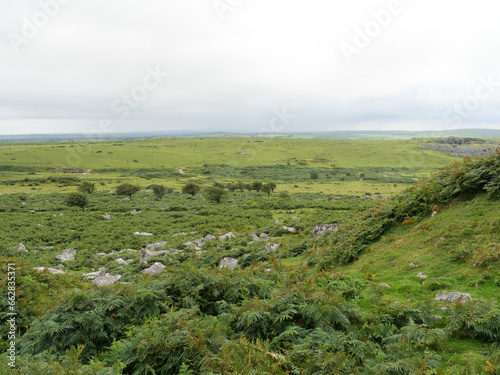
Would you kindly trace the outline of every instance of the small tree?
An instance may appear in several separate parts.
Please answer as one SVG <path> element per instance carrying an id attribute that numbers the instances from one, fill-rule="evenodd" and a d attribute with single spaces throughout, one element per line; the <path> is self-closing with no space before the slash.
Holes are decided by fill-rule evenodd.
<path id="1" fill-rule="evenodd" d="M 194 196 L 201 190 L 200 186 L 192 182 L 189 182 L 185 184 L 182 189 L 182 193 L 187 194 Z"/>
<path id="2" fill-rule="evenodd" d="M 240 190 L 240 192 L 244 192 L 242 191 L 246 189 L 246 184 L 244 182 L 240 181 L 235 184 L 236 189 Z"/>
<path id="3" fill-rule="evenodd" d="M 124 195 L 129 197 L 132 198 L 132 195 L 136 193 L 142 189 L 139 186 L 130 184 L 129 183 L 125 183 L 120 185 L 116 188 L 116 194 L 119 195 Z"/>
<path id="4" fill-rule="evenodd" d="M 317 172 L 316 171 L 312 171 L 311 173 L 310 171 L 310 178 L 313 179 L 318 179 L 319 176 Z"/>
<path id="5" fill-rule="evenodd" d="M 251 186 L 252 190 L 256 190 L 258 193 L 261 189 L 262 191 L 263 184 L 260 182 L 253 182 Z"/>
<path id="6" fill-rule="evenodd" d="M 272 191 L 273 191 L 272 186 L 271 184 L 264 184 L 262 188 L 262 190 L 263 192 L 268 194 L 268 197 Z"/>
<path id="7" fill-rule="evenodd" d="M 207 187 L 205 190 L 205 195 L 207 199 L 216 203 L 219 204 L 224 200 L 227 198 L 228 193 L 225 189 L 217 187 Z"/>
<path id="8" fill-rule="evenodd" d="M 273 182 L 269 182 L 268 184 L 270 187 L 272 192 L 274 192 L 275 188 L 276 190 L 277 184 Z"/>
<path id="9" fill-rule="evenodd" d="M 162 198 L 165 194 L 170 193 L 174 190 L 173 189 L 165 187 L 164 185 L 152 185 L 152 187 L 151 187 L 155 196 L 160 200 L 162 200 Z"/>
<path id="10" fill-rule="evenodd" d="M 78 187 L 78 191 L 84 193 L 92 194 L 95 190 L 95 184 L 90 182 L 82 182 L 82 184 Z"/>
<path id="11" fill-rule="evenodd" d="M 88 199 L 86 195 L 79 193 L 72 193 L 67 196 L 67 197 L 65 201 L 66 204 L 71 207 L 81 207 L 83 212 L 88 204 Z"/>

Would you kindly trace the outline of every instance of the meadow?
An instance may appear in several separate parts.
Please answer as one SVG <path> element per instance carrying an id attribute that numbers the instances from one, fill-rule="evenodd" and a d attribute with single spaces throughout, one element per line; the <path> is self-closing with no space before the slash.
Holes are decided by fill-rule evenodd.
<path id="1" fill-rule="evenodd" d="M 499 172 L 500 164 L 498 152 L 481 159 L 461 159 L 440 151 L 419 149 L 424 140 L 355 141 L 251 138 L 164 138 L 132 141 L 17 143 L 0 143 L 0 253 L 2 257 L 1 289 L 7 295 L 7 263 L 16 263 L 17 367 L 11 368 L 4 354 L 0 359 L 0 372 L 18 374 L 460 374 L 493 373 L 500 365 L 500 312 L 498 305 L 500 247 Z M 84 207 L 68 207 L 67 198 L 86 182 L 96 185 L 94 191 L 85 195 L 89 203 Z M 435 301 L 435 293 L 449 291 L 471 294 L 473 300 L 466 303 Z M 100 270 L 119 279 L 107 286 L 97 286 L 85 274 Z M 118 186 L 127 182 L 141 188 L 130 196 L 116 194 Z M 214 186 L 225 193 L 220 204 L 211 199 L 207 189 Z M 342 227 L 312 236 L 318 224 L 338 224 Z M 9 325 L 2 324 L 0 350 L 6 353 Z M 250 188 L 254 182 L 277 184 L 273 191 Z M 65 261 L 55 258 L 66 249 L 74 249 L 74 259 Z M 8 299 L 0 300 L 0 319 L 7 320 Z M 154 192 L 155 184 L 170 188 L 160 200 Z M 202 188 L 193 195 L 182 191 L 189 182 Z M 229 257 L 237 262 L 234 267 L 220 267 Z M 153 265 L 162 272 L 144 274 Z"/>

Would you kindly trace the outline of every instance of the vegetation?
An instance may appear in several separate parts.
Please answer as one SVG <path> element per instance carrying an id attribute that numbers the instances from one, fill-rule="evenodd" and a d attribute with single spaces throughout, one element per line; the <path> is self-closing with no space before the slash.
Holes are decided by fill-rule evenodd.
<path id="1" fill-rule="evenodd" d="M 73 207 L 79 207 L 84 211 L 89 202 L 87 196 L 84 195 L 79 193 L 74 193 L 70 194 L 66 197 L 65 202 L 68 206 Z"/>
<path id="2" fill-rule="evenodd" d="M 116 194 L 119 195 L 124 195 L 130 197 L 128 198 L 132 198 L 132 194 L 133 195 L 141 190 L 140 186 L 134 185 L 127 183 L 125 183 L 118 186 L 117 186 L 116 190 Z"/>
<path id="3" fill-rule="evenodd" d="M 210 140 L 158 140 L 93 144 L 91 148 L 118 160 L 78 178 L 63 170 L 43 171 L 43 157 L 40 165 L 20 164 L 18 169 L 1 171 L 0 219 L 1 289 L 7 294 L 7 263 L 16 263 L 17 369 L 10 369 L 6 356 L 0 357 L 0 374 L 229 374 L 458 374 L 495 373 L 500 367 L 500 309 L 498 303 L 500 251 L 498 236 L 500 229 L 500 153 L 444 165 L 444 161 L 457 161 L 436 151 L 419 150 L 417 141 L 389 143 L 395 148 L 377 147 L 384 153 L 348 161 L 342 150 L 357 150 L 340 143 L 335 162 L 322 151 L 322 140 L 308 155 L 302 146 L 312 144 L 310 140 L 275 140 L 246 138 Z M 224 154 L 210 166 L 194 157 L 181 171 L 156 164 L 159 158 L 149 159 L 149 155 L 191 155 L 195 143 L 205 150 L 205 142 Z M 122 275 L 118 282 L 99 288 L 86 274 L 102 268 L 111 275 Z M 466 303 L 435 301 L 435 293 L 448 291 L 468 293 L 474 298 Z M 418 161 L 393 169 L 384 158 L 398 154 L 421 155 Z M 88 170 L 103 162 L 90 151 L 78 169 Z M 342 224 L 339 228 L 314 237 L 310 234 L 318 224 Z M 80 196 L 88 202 L 80 211 L 67 208 L 69 198 Z M 9 325 L 0 325 L 0 350 L 7 351 Z M 143 188 L 129 195 L 106 188 L 117 184 Z M 137 162 L 119 161 L 125 148 L 137 149 Z M 75 260 L 62 262 L 54 256 L 69 248 L 75 249 Z M 143 264 L 138 251 L 148 246 L 156 251 Z M 98 187 L 90 195 L 77 192 L 85 181 Z M 141 272 L 158 262 L 166 268 L 149 276 Z M 224 257 L 237 260 L 236 268 L 219 268 Z M 8 300 L 0 299 L 0 318 L 7 319 Z M 0 145 L 0 152 L 16 154 L 16 144 Z M 59 143 L 38 146 L 58 154 Z M 27 152 L 15 155 L 17 161 L 30 154 L 31 144 L 26 145 Z M 245 147 L 255 142 L 258 154 Z M 116 195 L 134 196 L 134 200 L 118 199 Z M 65 273 L 52 274 L 46 267 L 58 269 Z M 318 179 L 311 180 L 310 172 L 318 171 Z M 148 232 L 153 236 L 138 236 L 136 232 Z M 16 250 L 22 242 L 27 251 Z M 248 155 L 236 154 L 239 147 Z M 239 158 L 242 164 L 228 164 Z M 370 151 L 372 141 L 363 148 Z"/>

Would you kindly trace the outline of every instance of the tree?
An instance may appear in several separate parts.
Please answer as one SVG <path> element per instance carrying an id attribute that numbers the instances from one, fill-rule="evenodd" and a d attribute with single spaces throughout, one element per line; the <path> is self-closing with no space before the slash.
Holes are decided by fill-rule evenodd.
<path id="1" fill-rule="evenodd" d="M 228 193 L 225 189 L 217 187 L 207 187 L 205 190 L 205 195 L 207 199 L 216 203 L 219 204 L 224 200 L 227 198 Z"/>
<path id="2" fill-rule="evenodd" d="M 90 182 L 82 182 L 82 184 L 78 187 L 78 191 L 84 193 L 92 194 L 95 190 L 95 184 Z"/>
<path id="3" fill-rule="evenodd" d="M 83 212 L 88 204 L 88 199 L 86 195 L 79 193 L 72 193 L 67 196 L 67 197 L 65 201 L 66 205 L 70 206 L 71 207 L 81 207 Z"/>
<path id="4" fill-rule="evenodd" d="M 246 184 L 244 182 L 240 181 L 235 184 L 236 189 L 240 190 L 240 192 L 244 192 L 242 191 L 246 189 Z"/>
<path id="5" fill-rule="evenodd" d="M 269 182 L 268 184 L 270 187 L 272 192 L 274 192 L 275 188 L 276 190 L 277 184 L 273 182 Z"/>
<path id="6" fill-rule="evenodd" d="M 263 192 L 268 194 L 268 197 L 272 191 L 273 191 L 272 186 L 271 184 L 265 184 L 262 186 L 262 190 Z"/>
<path id="7" fill-rule="evenodd" d="M 187 182 L 182 189 L 182 193 L 186 194 L 190 194 L 193 196 L 194 196 L 201 190 L 200 186 L 192 182 Z"/>
<path id="8" fill-rule="evenodd" d="M 164 185 L 152 185 L 151 187 L 155 196 L 160 200 L 162 200 L 162 198 L 165 194 L 170 193 L 174 190 L 173 189 L 165 187 Z"/>
<path id="9" fill-rule="evenodd" d="M 129 183 L 125 183 L 120 185 L 116 188 L 116 194 L 119 195 L 125 195 L 131 198 L 132 198 L 132 195 L 136 193 L 142 189 L 139 186 L 130 184 Z"/>
<path id="10" fill-rule="evenodd" d="M 263 185 L 261 182 L 253 182 L 251 186 L 252 191 L 253 190 L 256 190 L 258 192 L 262 189 Z"/>

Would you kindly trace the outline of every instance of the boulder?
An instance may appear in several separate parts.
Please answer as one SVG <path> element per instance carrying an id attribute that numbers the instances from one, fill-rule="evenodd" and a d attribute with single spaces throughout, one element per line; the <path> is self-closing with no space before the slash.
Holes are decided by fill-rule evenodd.
<path id="1" fill-rule="evenodd" d="M 342 225 L 340 224 L 319 224 L 317 225 L 316 225 L 312 232 L 312 237 L 314 237 L 322 235 L 327 231 L 333 231 L 337 229 Z"/>
<path id="2" fill-rule="evenodd" d="M 100 269 L 99 267 L 99 271 L 88 273 L 84 273 L 83 276 L 87 279 L 94 279 L 97 277 L 103 276 L 107 274 L 106 273 L 105 267 L 101 267 Z"/>
<path id="3" fill-rule="evenodd" d="M 183 244 L 184 246 L 189 247 L 196 250 L 201 250 L 201 247 L 194 243 L 195 242 L 189 241 Z"/>
<path id="4" fill-rule="evenodd" d="M 156 248 L 165 246 L 167 245 L 167 241 L 163 241 L 159 242 L 153 243 L 147 245 L 146 248 L 152 250 L 156 249 Z"/>
<path id="5" fill-rule="evenodd" d="M 420 273 L 416 275 L 418 277 L 424 279 L 425 279 L 429 276 L 422 274 L 420 271 Z"/>
<path id="6" fill-rule="evenodd" d="M 142 232 L 134 232 L 133 235 L 138 236 L 153 236 L 153 234 L 152 233 Z"/>
<path id="7" fill-rule="evenodd" d="M 150 275 L 153 275 L 161 272 L 166 266 L 159 262 L 155 262 L 151 267 L 147 268 L 140 272 L 144 275 L 146 274 Z"/>
<path id="8" fill-rule="evenodd" d="M 111 219 L 113 216 L 106 214 L 107 215 L 103 215 L 103 218 L 107 219 Z"/>
<path id="9" fill-rule="evenodd" d="M 172 235 L 172 237 L 181 236 L 183 236 L 187 234 L 186 232 L 179 232 L 181 233 L 176 233 Z"/>
<path id="10" fill-rule="evenodd" d="M 53 268 L 45 267 L 35 267 L 34 269 L 38 271 L 44 272 L 42 271 L 46 270 L 52 274 L 65 274 L 65 272 L 61 270 Z"/>
<path id="11" fill-rule="evenodd" d="M 235 234 L 232 232 L 228 232 L 227 234 L 219 236 L 219 240 L 223 240 L 223 241 L 229 238 L 235 237 Z"/>
<path id="12" fill-rule="evenodd" d="M 281 224 L 281 222 L 277 220 L 276 220 L 274 224 L 276 226 L 282 225 Z"/>
<path id="13" fill-rule="evenodd" d="M 142 250 L 141 248 L 139 260 L 140 264 L 142 264 L 149 258 L 156 255 L 156 252 L 152 250 L 145 248 L 143 248 Z"/>
<path id="14" fill-rule="evenodd" d="M 452 292 L 440 292 L 435 295 L 435 300 L 438 301 L 455 302 L 460 301 L 460 303 L 464 303 L 468 300 L 473 300 L 470 294 L 466 293 Z"/>
<path id="15" fill-rule="evenodd" d="M 74 260 L 75 250 L 72 248 L 67 249 L 63 250 L 61 254 L 55 256 L 56 259 L 58 259 L 63 262 L 70 261 Z"/>
<path id="16" fill-rule="evenodd" d="M 275 251 L 279 249 L 280 245 L 280 244 L 271 243 L 267 243 L 265 247 L 265 250 L 270 251 Z"/>
<path id="17" fill-rule="evenodd" d="M 254 233 L 253 232 L 250 234 L 251 240 L 256 242 L 259 241 L 259 237 Z"/>
<path id="18" fill-rule="evenodd" d="M 115 259 L 115 262 L 121 265 L 128 265 L 128 262 L 121 258 L 117 258 L 119 259 Z"/>
<path id="19" fill-rule="evenodd" d="M 133 215 L 141 213 L 141 211 L 136 211 L 138 210 L 134 209 L 131 211 L 131 215 L 132 213 Z"/>
<path id="20" fill-rule="evenodd" d="M 234 258 L 229 257 L 225 257 L 221 259 L 219 263 L 219 268 L 223 268 L 226 267 L 231 269 L 232 271 L 237 266 L 238 260 Z"/>
<path id="21" fill-rule="evenodd" d="M 28 252 L 28 251 L 25 246 L 24 244 L 20 243 L 18 245 L 10 249 L 13 249 L 19 251 L 23 251 Z"/>
<path id="22" fill-rule="evenodd" d="M 282 228 L 287 231 L 291 233 L 296 233 L 296 229 L 292 227 L 288 227 L 284 226 Z"/>
<path id="23" fill-rule="evenodd" d="M 261 233 L 260 236 L 261 240 L 264 241 L 269 241 L 270 238 L 268 234 L 264 233 Z"/>
<path id="24" fill-rule="evenodd" d="M 216 238 L 216 237 L 212 235 L 208 235 L 204 237 L 204 240 L 215 240 Z"/>
<path id="25" fill-rule="evenodd" d="M 99 286 L 106 286 L 115 283 L 120 280 L 121 276 L 122 275 L 116 275 L 114 276 L 108 273 L 107 273 L 103 276 L 97 277 L 91 281 L 96 285 Z"/>

